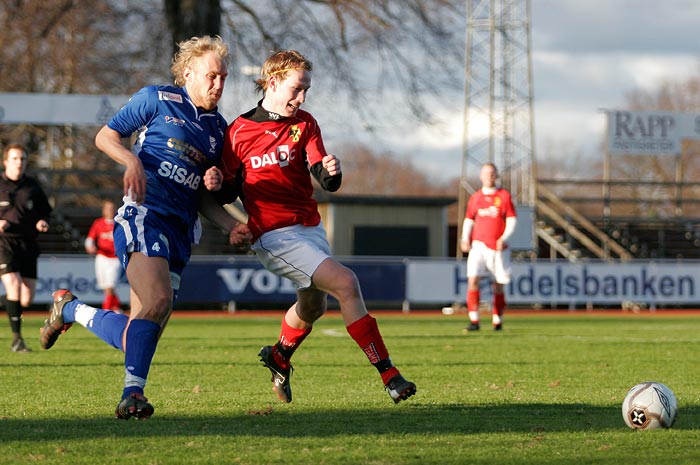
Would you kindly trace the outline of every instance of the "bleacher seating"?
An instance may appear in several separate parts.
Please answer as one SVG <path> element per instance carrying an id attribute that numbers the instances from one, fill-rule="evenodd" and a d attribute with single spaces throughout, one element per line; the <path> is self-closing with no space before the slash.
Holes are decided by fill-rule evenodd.
<path id="1" fill-rule="evenodd" d="M 54 211 L 51 218 L 49 232 L 39 235 L 39 242 L 43 254 L 65 254 L 84 253 L 84 240 L 94 219 L 101 215 L 99 208 L 90 208 L 88 209 L 77 209 L 73 211 Z M 217 226 L 202 217 L 203 233 L 201 243 L 192 247 L 192 253 L 198 255 L 236 254 L 240 252 L 228 244 L 228 235 Z"/>
<path id="2" fill-rule="evenodd" d="M 598 219 L 594 221 L 598 227 L 607 232 L 609 236 L 630 252 L 633 258 L 642 259 L 700 259 L 700 232 L 694 223 L 680 220 L 650 221 L 611 218 L 605 221 Z M 583 252 L 583 258 L 592 258 L 592 254 L 586 254 L 585 248 L 573 238 L 567 236 L 563 230 L 555 232 L 564 236 L 564 240 L 573 249 Z M 549 258 L 549 253 L 547 244 L 540 240 L 539 245 L 541 258 Z"/>
<path id="3" fill-rule="evenodd" d="M 658 221 L 654 222 L 642 222 L 628 223 L 625 228 L 632 242 L 636 245 L 637 252 L 633 255 L 637 258 L 654 259 L 695 259 L 700 258 L 700 242 L 696 241 L 694 233 L 688 230 L 684 222 L 666 221 Z"/>
<path id="4" fill-rule="evenodd" d="M 87 229 L 81 237 L 79 230 L 75 228 L 71 219 L 66 218 L 62 213 L 54 211 L 49 221 L 49 230 L 45 233 L 39 234 L 38 241 L 43 254 L 71 254 L 84 252 L 83 242 Z"/>

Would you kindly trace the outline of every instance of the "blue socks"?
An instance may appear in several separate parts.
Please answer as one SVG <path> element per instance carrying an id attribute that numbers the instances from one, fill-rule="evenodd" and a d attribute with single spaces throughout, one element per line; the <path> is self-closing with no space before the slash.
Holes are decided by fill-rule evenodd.
<path id="1" fill-rule="evenodd" d="M 151 363 L 157 347 L 161 326 L 153 321 L 142 319 L 134 319 L 129 324 L 129 318 L 125 315 L 88 306 L 76 299 L 65 304 L 62 311 L 64 323 L 73 323 L 78 322 L 91 332 L 111 346 L 125 352 L 125 381 L 122 399 L 133 393 L 143 393 Z M 124 330 L 125 332 L 126 351 L 123 342 Z M 77 321 L 76 313 L 79 313 Z"/>
<path id="2" fill-rule="evenodd" d="M 76 299 L 65 304 L 63 308 L 63 323 L 79 323 L 92 333 L 113 347 L 124 352 L 124 365 L 126 369 L 122 399 L 133 393 L 143 394 L 143 392 L 156 348 L 161 329 L 159 324 L 149 320 L 135 319 L 129 323 L 129 317 L 123 314 L 88 306 Z M 125 330 L 126 332 L 126 351 L 122 341 Z"/>
<path id="3" fill-rule="evenodd" d="M 123 350 L 122 338 L 123 332 L 126 327 L 128 320 L 126 315 L 95 308 L 87 305 L 76 299 L 65 304 L 62 311 L 64 323 L 79 323 L 108 344 L 117 349 Z"/>
<path id="4" fill-rule="evenodd" d="M 91 332 L 110 345 L 115 348 L 123 351 L 122 336 L 128 322 L 128 318 L 126 315 L 100 309 L 98 309 L 95 314 L 92 321 L 85 327 Z"/>
<path id="5" fill-rule="evenodd" d="M 135 392 L 142 394 L 144 389 L 151 363 L 156 350 L 159 334 L 161 329 L 160 325 L 152 321 L 143 319 L 133 319 L 129 325 L 126 335 L 125 368 L 126 368 L 125 385 L 122 398 L 124 398 Z"/>
<path id="6" fill-rule="evenodd" d="M 62 314 L 64 323 L 75 323 L 75 311 L 78 305 L 83 303 L 77 299 L 73 300 L 65 304 L 62 310 Z"/>

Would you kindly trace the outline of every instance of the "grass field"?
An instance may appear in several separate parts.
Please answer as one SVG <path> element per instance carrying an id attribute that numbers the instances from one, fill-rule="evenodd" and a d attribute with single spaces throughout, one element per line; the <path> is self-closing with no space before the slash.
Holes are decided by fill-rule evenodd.
<path id="1" fill-rule="evenodd" d="M 205 318 L 173 317 L 155 356 L 146 393 L 157 410 L 149 421 L 115 421 L 112 414 L 120 395 L 123 376 L 123 356 L 78 325 L 62 336 L 50 351 L 41 351 L 35 337 L 27 338 L 35 353 L 11 354 L 7 325 L 0 326 L 0 361 L 0 464 L 281 464 L 675 464 L 700 464 L 700 316 L 653 314 L 596 314 L 581 312 L 558 314 L 511 313 L 501 333 L 482 328 L 481 333 L 462 335 L 466 316 L 376 314 L 394 363 L 419 387 L 416 396 L 395 406 L 384 390 L 377 373 L 347 334 L 337 312 L 324 316 L 294 358 L 296 370 L 291 379 L 295 402 L 282 405 L 271 390 L 268 371 L 259 364 L 256 354 L 261 346 L 276 341 L 281 314 L 218 316 Z M 679 417 L 670 430 L 634 431 L 624 425 L 620 407 L 628 387 L 647 379 L 666 383 L 678 397 Z M 25 335 L 37 335 L 42 317 L 25 317 Z"/>

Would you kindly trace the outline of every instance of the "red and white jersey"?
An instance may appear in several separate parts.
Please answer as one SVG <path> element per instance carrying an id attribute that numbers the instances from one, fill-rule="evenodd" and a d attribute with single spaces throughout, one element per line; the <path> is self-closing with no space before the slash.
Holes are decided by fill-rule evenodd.
<path id="1" fill-rule="evenodd" d="M 316 202 L 313 198 L 313 187 L 309 168 L 322 160 L 327 153 L 323 143 L 320 127 L 311 114 L 299 109 L 295 116 L 285 118 L 258 107 L 236 118 L 226 131 L 221 166 L 225 181 L 234 182 L 238 168 L 243 168 L 242 201 L 249 218 L 248 225 L 255 239 L 266 232 L 293 225 L 316 226 L 321 220 Z"/>
<path id="2" fill-rule="evenodd" d="M 88 233 L 87 237 L 93 240 L 97 250 L 97 254 L 112 258 L 116 257 L 115 252 L 113 232 L 114 228 L 114 219 L 97 218 L 93 223 Z"/>
<path id="3" fill-rule="evenodd" d="M 505 228 L 506 218 L 516 216 L 516 212 L 509 192 L 502 188 L 496 188 L 492 194 L 485 194 L 482 189 L 476 192 L 470 197 L 466 211 L 466 218 L 475 221 L 471 233 L 471 241 L 480 241 L 484 243 L 491 249 L 496 249 L 496 240 L 501 237 Z"/>

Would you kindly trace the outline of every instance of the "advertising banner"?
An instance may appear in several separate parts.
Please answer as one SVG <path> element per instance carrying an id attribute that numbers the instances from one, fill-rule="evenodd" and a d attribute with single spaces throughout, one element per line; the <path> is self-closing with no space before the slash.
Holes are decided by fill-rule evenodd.
<path id="1" fill-rule="evenodd" d="M 618 305 L 627 301 L 645 303 L 649 305 L 700 305 L 700 261 L 636 261 L 621 263 L 593 261 L 579 263 L 540 260 L 535 262 L 512 264 L 512 281 L 505 287 L 507 302 L 514 305 L 563 304 L 573 305 L 600 304 Z M 441 306 L 465 300 L 467 281 L 465 260 L 407 258 L 350 257 L 338 259 L 356 273 L 365 299 L 369 306 L 417 304 Z M 295 289 L 291 282 L 264 269 L 254 257 L 234 257 L 194 256 L 183 275 L 177 304 L 192 308 L 198 304 L 259 303 L 274 303 L 286 306 L 295 300 Z M 95 286 L 94 259 L 86 255 L 40 256 L 35 304 L 50 303 L 53 290 L 67 287 L 86 303 L 97 305 L 103 301 L 102 291 Z M 129 286 L 124 280 L 117 289 L 120 300 L 127 305 L 129 299 Z M 484 278 L 482 299 L 490 299 L 490 281 Z"/>
<path id="2" fill-rule="evenodd" d="M 676 262 L 657 262 L 639 261 L 622 263 L 592 262 L 581 263 L 538 261 L 534 263 L 517 263 L 512 265 L 512 280 L 505 288 L 507 301 L 512 304 L 609 304 L 619 304 L 625 301 L 644 302 L 650 304 L 694 304 L 700 302 L 698 263 L 690 261 Z M 466 262 L 453 262 L 452 267 L 443 261 L 413 262 L 407 264 L 407 301 L 418 303 L 464 301 L 466 293 Z"/>
<path id="3" fill-rule="evenodd" d="M 233 301 L 255 303 L 275 303 L 288 304 L 296 299 L 294 286 L 289 280 L 279 277 L 263 268 L 254 256 L 227 257 L 193 256 L 183 273 L 177 302 L 184 305 L 201 303 L 205 304 L 226 303 Z M 35 304 L 50 303 L 52 291 L 62 288 L 69 289 L 84 302 L 96 305 L 102 302 L 104 293 L 96 287 L 93 256 L 84 255 L 64 255 L 60 256 L 40 256 L 39 261 Z M 383 260 L 350 258 L 342 262 L 355 272 L 358 277 L 366 302 L 402 302 L 405 295 L 406 280 L 405 264 L 402 259 Z M 124 278 L 117 290 L 120 300 L 125 304 L 129 302 L 129 286 Z M 4 289 L 0 283 L 0 289 L 4 294 Z"/>
<path id="4" fill-rule="evenodd" d="M 183 273 L 182 285 L 178 296 L 179 302 L 273 302 L 290 303 L 296 300 L 296 289 L 291 281 L 280 277 L 262 267 L 255 257 L 237 258 L 227 262 L 225 258 L 214 261 L 194 257 Z M 369 302 L 376 301 L 402 301 L 405 293 L 405 264 L 400 260 L 388 261 L 346 260 L 342 262 L 358 276 L 364 299 Z"/>
<path id="5" fill-rule="evenodd" d="M 679 113 L 659 111 L 617 111 L 607 112 L 608 126 L 608 153 L 612 155 L 676 155 L 681 153 L 681 143 L 683 139 L 700 139 L 700 113 Z"/>
<path id="6" fill-rule="evenodd" d="M 51 303 L 51 295 L 54 290 L 65 288 L 70 290 L 82 300 L 87 303 L 100 304 L 104 299 L 103 291 L 97 288 L 94 267 L 94 257 L 86 255 L 65 255 L 61 256 L 40 256 L 38 263 L 38 276 L 34 304 Z M 125 304 L 129 302 L 129 287 L 124 277 L 116 290 L 121 302 Z M 0 288 L 4 294 L 4 289 L 0 284 Z"/>

